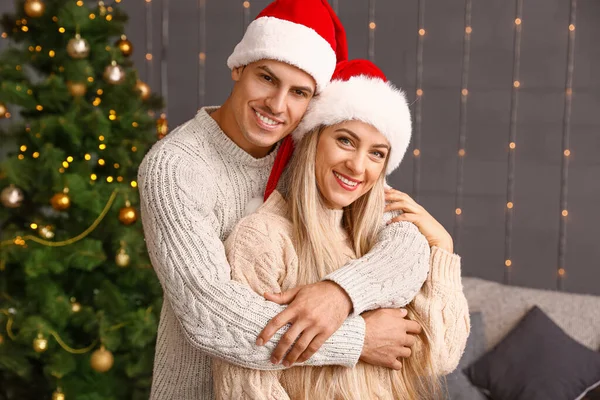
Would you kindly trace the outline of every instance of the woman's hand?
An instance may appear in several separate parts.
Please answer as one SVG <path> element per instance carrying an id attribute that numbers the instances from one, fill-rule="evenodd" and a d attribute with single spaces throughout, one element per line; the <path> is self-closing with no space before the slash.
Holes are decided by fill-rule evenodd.
<path id="1" fill-rule="evenodd" d="M 436 246 L 453 254 L 453 241 L 451 236 L 442 225 L 421 206 L 417 203 L 407 194 L 391 188 L 385 190 L 386 200 L 388 203 L 385 208 L 385 212 L 392 211 L 402 211 L 403 213 L 389 221 L 388 223 L 403 221 L 407 221 L 415 224 L 428 241 L 430 247 Z"/>

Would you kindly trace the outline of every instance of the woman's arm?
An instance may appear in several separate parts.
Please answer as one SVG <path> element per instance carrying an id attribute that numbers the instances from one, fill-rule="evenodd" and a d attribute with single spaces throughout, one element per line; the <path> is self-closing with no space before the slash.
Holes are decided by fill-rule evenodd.
<path id="1" fill-rule="evenodd" d="M 266 292 L 280 292 L 284 281 L 295 284 L 297 275 L 297 259 L 291 242 L 286 236 L 280 234 L 282 222 L 275 217 L 260 213 L 255 213 L 241 220 L 236 226 L 225 243 L 225 249 L 231 270 L 231 279 L 249 287 L 259 294 Z M 216 400 L 237 399 L 259 400 L 290 399 L 279 381 L 280 371 L 263 371 L 245 368 L 231 364 L 219 359 L 214 359 L 212 364 L 214 388 Z"/>
<path id="2" fill-rule="evenodd" d="M 425 322 L 425 328 L 430 331 L 431 350 L 435 371 L 439 375 L 446 375 L 455 369 L 463 353 L 470 330 L 470 321 L 467 301 L 464 295 L 461 281 L 460 264 L 460 257 L 434 246 L 431 255 L 431 271 L 422 289 L 413 301 L 417 312 Z M 421 351 L 420 347 L 417 343 L 414 350 L 416 357 L 420 357 Z"/>

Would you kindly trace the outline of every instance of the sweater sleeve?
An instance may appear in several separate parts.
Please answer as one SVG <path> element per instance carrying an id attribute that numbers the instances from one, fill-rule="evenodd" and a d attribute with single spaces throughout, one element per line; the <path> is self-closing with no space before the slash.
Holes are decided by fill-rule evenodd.
<path id="1" fill-rule="evenodd" d="M 328 275 L 324 279 L 333 281 L 342 287 L 348 294 L 353 304 L 353 310 L 352 315 L 358 315 L 365 311 L 380 308 L 396 308 L 404 306 L 412 301 L 421 288 L 427 276 L 429 269 L 430 248 L 426 239 L 412 223 L 402 221 L 387 225 L 380 231 L 377 243 L 370 252 L 358 259 L 351 261 L 343 267 Z"/>
<path id="2" fill-rule="evenodd" d="M 467 301 L 464 295 L 461 280 L 460 257 L 433 246 L 431 256 L 431 272 L 423 288 L 416 297 L 414 301 L 415 309 L 424 320 L 430 333 L 431 351 L 435 372 L 439 375 L 447 375 L 456 368 L 465 348 L 470 329 L 470 319 Z M 420 342 L 416 342 L 414 354 L 420 354 Z"/>
<path id="3" fill-rule="evenodd" d="M 282 290 L 281 283 L 286 276 L 288 271 L 295 275 L 295 267 L 289 268 L 291 263 L 298 264 L 296 259 L 285 255 L 294 252 L 286 251 L 291 244 L 278 234 L 278 221 L 276 217 L 267 221 L 263 213 L 254 213 L 239 222 L 225 242 L 225 250 L 231 269 L 231 278 L 236 281 L 248 286 L 258 294 L 266 292 L 278 292 Z M 289 400 L 288 395 L 280 382 L 280 371 L 264 371 L 237 366 L 218 359 L 214 359 L 212 365 L 214 389 L 216 399 Z"/>
<path id="4" fill-rule="evenodd" d="M 244 367 L 260 369 L 279 369 L 282 365 L 273 365 L 269 360 L 272 352 L 287 327 L 282 328 L 265 346 L 256 346 L 255 341 L 261 331 L 271 319 L 285 308 L 274 303 L 269 302 L 246 286 L 232 281 L 223 245 L 215 228 L 214 208 L 217 207 L 215 189 L 210 183 L 211 170 L 206 165 L 188 160 L 182 156 L 170 151 L 151 151 L 144 159 L 138 173 L 142 219 L 148 251 L 154 268 L 163 288 L 165 301 L 169 302 L 189 343 L 207 354 Z M 365 326 L 361 317 L 348 320 L 314 356 L 315 364 L 353 366 L 357 361 L 362 350 Z"/>

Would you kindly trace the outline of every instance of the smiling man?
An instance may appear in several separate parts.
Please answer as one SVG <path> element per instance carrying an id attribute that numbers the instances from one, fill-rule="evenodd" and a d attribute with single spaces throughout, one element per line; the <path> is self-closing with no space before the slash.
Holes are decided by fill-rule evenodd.
<path id="1" fill-rule="evenodd" d="M 287 307 L 266 300 L 248 287 L 232 281 L 223 243 L 236 223 L 241 219 L 249 202 L 262 195 L 279 149 L 277 144 L 297 127 L 312 99 L 329 83 L 337 61 L 348 58 L 343 27 L 326 0 L 277 0 L 268 6 L 250 25 L 228 61 L 234 83 L 232 93 L 221 107 L 203 107 L 194 118 L 176 129 L 151 149 L 139 169 L 139 185 L 143 226 L 150 258 L 163 288 L 164 299 L 158 331 L 151 399 L 214 399 L 211 377 L 211 357 L 217 357 L 240 366 L 257 369 L 277 369 L 299 361 L 312 365 L 354 366 L 359 358 L 372 364 L 399 369 L 401 365 L 397 358 L 409 356 L 414 339 L 407 334 L 420 332 L 419 324 L 404 320 L 405 311 L 378 310 L 363 319 L 361 312 L 389 305 L 402 296 L 408 302 L 419 290 L 429 267 L 419 264 L 413 255 L 395 251 L 403 236 L 391 226 L 386 229 L 375 252 L 353 262 L 321 282 L 299 288 Z M 400 279 L 404 274 L 420 277 L 415 281 Z"/>

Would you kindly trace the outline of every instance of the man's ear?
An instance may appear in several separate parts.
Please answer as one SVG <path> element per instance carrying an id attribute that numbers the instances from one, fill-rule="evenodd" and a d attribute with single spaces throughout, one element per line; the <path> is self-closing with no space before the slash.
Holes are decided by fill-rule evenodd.
<path id="1" fill-rule="evenodd" d="M 232 80 L 236 82 L 240 80 L 242 74 L 245 67 L 246 66 L 239 66 L 241 67 L 236 67 L 232 69 L 231 74 Z"/>

